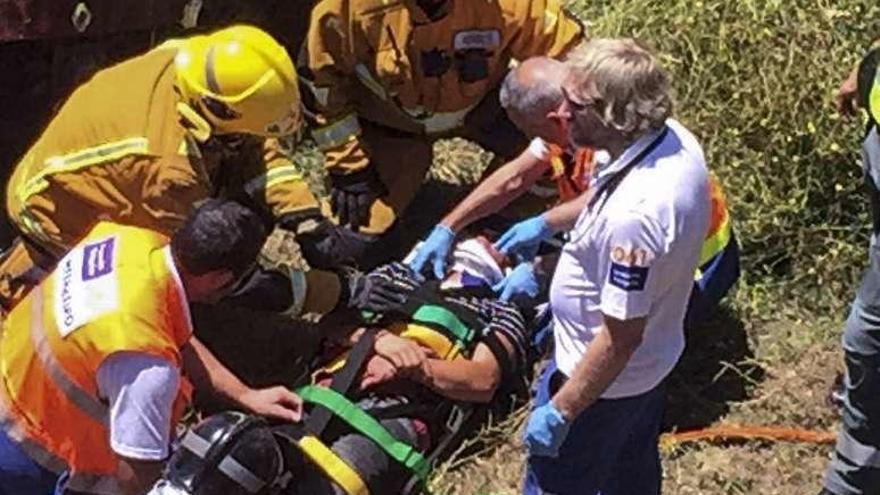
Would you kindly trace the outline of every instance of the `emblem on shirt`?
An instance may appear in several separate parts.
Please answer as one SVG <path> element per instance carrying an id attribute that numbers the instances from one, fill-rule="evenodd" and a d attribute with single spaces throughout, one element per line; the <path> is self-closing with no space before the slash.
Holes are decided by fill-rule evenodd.
<path id="1" fill-rule="evenodd" d="M 88 281 L 103 276 L 111 272 L 113 267 L 113 256 L 115 244 L 115 238 L 112 237 L 103 241 L 85 245 L 83 249 L 82 272 L 82 281 Z"/>
<path id="2" fill-rule="evenodd" d="M 454 51 L 467 50 L 489 50 L 499 47 L 501 42 L 501 36 L 499 30 L 469 30 L 457 32 L 454 36 L 453 43 Z"/>
<path id="3" fill-rule="evenodd" d="M 628 249 L 620 246 L 616 246 L 611 249 L 611 264 L 609 272 L 609 280 L 610 284 L 625 291 L 642 291 L 645 287 L 649 271 L 650 256 L 647 250 L 640 248 L 636 248 Z"/>

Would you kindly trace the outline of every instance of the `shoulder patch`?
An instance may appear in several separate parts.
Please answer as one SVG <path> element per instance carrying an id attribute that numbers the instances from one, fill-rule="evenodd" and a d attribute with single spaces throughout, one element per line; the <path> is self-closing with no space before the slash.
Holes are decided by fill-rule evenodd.
<path id="1" fill-rule="evenodd" d="M 609 283 L 612 285 L 625 291 L 640 291 L 644 290 L 649 271 L 648 267 L 621 264 L 616 262 L 612 262 L 609 271 Z"/>

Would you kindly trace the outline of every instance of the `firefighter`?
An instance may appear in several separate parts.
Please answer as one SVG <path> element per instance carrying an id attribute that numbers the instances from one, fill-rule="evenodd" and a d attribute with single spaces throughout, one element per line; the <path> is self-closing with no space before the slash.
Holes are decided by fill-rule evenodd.
<path id="1" fill-rule="evenodd" d="M 297 168 L 284 154 L 279 139 L 296 133 L 301 123 L 300 96 L 295 68 L 286 50 L 268 34 L 252 26 L 236 25 L 213 33 L 167 42 L 144 54 L 98 72 L 71 94 L 33 145 L 15 167 L 7 188 L 7 213 L 20 235 L 0 261 L 0 301 L 7 311 L 98 219 L 152 229 L 168 235 L 175 230 L 196 204 L 212 196 L 223 195 L 248 201 L 268 218 L 290 229 L 300 228 L 304 219 L 320 217 L 319 206 Z M 336 275 L 316 272 L 308 275 L 296 272 L 295 278 L 317 277 L 325 281 L 323 293 L 313 292 L 307 300 L 303 289 L 291 304 L 291 282 L 287 280 L 286 306 L 327 311 L 336 303 L 342 287 Z"/>
<path id="2" fill-rule="evenodd" d="M 252 269 L 267 233 L 253 211 L 235 202 L 213 199 L 204 203 L 170 238 L 147 229 L 100 221 L 60 260 L 55 270 L 31 290 L 3 321 L 0 344 L 0 495 L 49 494 L 61 472 L 65 473 L 56 493 L 110 495 L 143 493 L 156 480 L 170 449 L 170 441 L 193 385 L 245 411 L 293 422 L 300 420 L 301 402 L 293 392 L 283 387 L 251 389 L 234 376 L 193 336 L 189 308 L 191 302 L 214 303 Z"/>
<path id="3" fill-rule="evenodd" d="M 324 154 L 331 187 L 331 201 L 323 205 L 324 213 L 351 230 L 346 232 L 350 257 L 369 267 L 396 255 L 392 242 L 376 242 L 388 233 L 415 196 L 432 161 L 432 142 L 440 137 L 459 136 L 474 140 L 486 149 L 506 158 L 517 154 L 525 140 L 498 105 L 497 88 L 514 60 L 522 60 L 535 55 L 562 56 L 582 38 L 581 25 L 562 9 L 557 0 L 479 2 L 445 0 L 323 0 L 315 6 L 300 65 L 308 86 L 307 103 L 316 109 L 313 137 Z"/>

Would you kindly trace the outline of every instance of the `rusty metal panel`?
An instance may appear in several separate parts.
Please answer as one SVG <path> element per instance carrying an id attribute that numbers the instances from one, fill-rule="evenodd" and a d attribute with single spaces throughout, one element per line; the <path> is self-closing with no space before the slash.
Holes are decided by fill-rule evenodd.
<path id="1" fill-rule="evenodd" d="M 30 40 L 79 36 L 95 37 L 124 32 L 141 30 L 173 25 L 181 20 L 183 9 L 189 0 L 0 0 L 0 41 Z"/>

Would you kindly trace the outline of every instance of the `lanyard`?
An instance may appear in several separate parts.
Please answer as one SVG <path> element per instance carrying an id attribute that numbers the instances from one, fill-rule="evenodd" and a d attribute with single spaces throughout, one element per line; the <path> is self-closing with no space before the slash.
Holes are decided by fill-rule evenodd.
<path id="1" fill-rule="evenodd" d="M 664 126 L 661 132 L 644 149 L 631 159 L 613 175 L 594 190 L 574 228 L 568 235 L 568 242 L 576 241 L 587 233 L 598 214 L 607 202 L 610 197 L 630 171 L 634 168 L 656 149 L 665 138 L 669 130 L 668 126 Z M 601 201 L 599 208 L 593 211 L 594 206 Z"/>
<path id="2" fill-rule="evenodd" d="M 598 187 L 588 203 L 587 207 L 590 211 L 601 199 L 601 203 L 596 213 L 598 213 L 607 202 L 610 197 L 624 179 L 629 173 L 633 169 L 660 145 L 667 135 L 669 130 L 666 125 L 653 141 L 609 178 Z"/>

